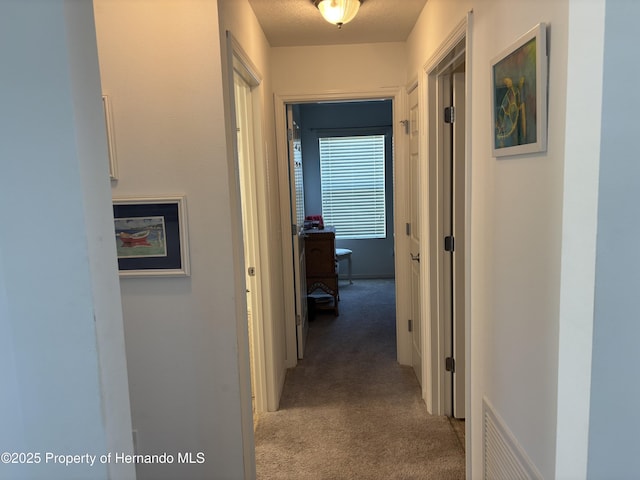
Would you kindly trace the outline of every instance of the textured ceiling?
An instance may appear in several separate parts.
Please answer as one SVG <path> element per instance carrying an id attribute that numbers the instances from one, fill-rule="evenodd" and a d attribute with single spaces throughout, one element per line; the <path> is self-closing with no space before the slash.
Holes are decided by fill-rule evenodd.
<path id="1" fill-rule="evenodd" d="M 300 46 L 390 42 L 405 41 L 415 23 L 427 0 L 364 0 L 355 19 L 340 29 L 324 20 L 311 0 L 248 0 L 257 17 L 271 46 Z"/>

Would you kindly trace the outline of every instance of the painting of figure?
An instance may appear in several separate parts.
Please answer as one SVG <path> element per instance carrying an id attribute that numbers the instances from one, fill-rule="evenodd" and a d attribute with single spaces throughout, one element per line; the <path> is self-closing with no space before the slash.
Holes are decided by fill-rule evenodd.
<path id="1" fill-rule="evenodd" d="M 546 32 L 544 24 L 540 24 L 499 56 L 492 63 L 492 92 L 493 148 L 495 156 L 540 151 L 546 149 L 546 136 L 544 130 L 546 123 Z"/>
<path id="2" fill-rule="evenodd" d="M 496 111 L 495 140 L 496 148 L 527 144 L 536 142 L 536 70 L 536 39 L 534 38 L 500 62 L 494 66 L 495 91 Z M 527 129 L 528 124 L 535 128 Z"/>

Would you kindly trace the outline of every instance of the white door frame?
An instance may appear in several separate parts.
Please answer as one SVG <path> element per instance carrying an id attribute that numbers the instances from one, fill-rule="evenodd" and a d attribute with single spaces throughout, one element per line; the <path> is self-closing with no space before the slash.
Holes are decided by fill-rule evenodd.
<path id="1" fill-rule="evenodd" d="M 420 236 L 421 231 L 420 226 L 422 221 L 420 210 L 424 208 L 420 192 L 422 188 L 420 174 L 420 147 L 419 143 L 420 135 L 420 103 L 418 83 L 417 79 L 408 85 L 406 89 L 407 95 L 405 133 L 409 139 L 407 154 L 405 161 L 406 165 L 404 181 L 404 187 L 407 209 L 407 221 L 405 234 L 408 238 L 410 253 L 409 267 L 408 272 L 410 277 L 407 283 L 410 287 L 411 318 L 411 342 L 412 358 L 411 363 L 420 385 L 422 397 L 425 398 L 424 380 L 424 357 L 426 353 L 422 341 L 422 332 L 425 320 L 422 316 L 420 307 L 422 294 L 421 275 L 420 254 L 424 245 Z M 415 103 L 412 95 L 416 96 Z M 415 133 L 415 146 L 413 140 Z M 414 147 L 416 157 L 414 158 Z"/>
<path id="2" fill-rule="evenodd" d="M 472 11 L 459 23 L 425 64 L 420 78 L 421 110 L 421 141 L 420 150 L 425 156 L 425 166 L 437 161 L 439 153 L 438 139 L 440 134 L 437 124 L 439 103 L 437 99 L 437 83 L 441 64 L 452 54 L 460 43 L 464 41 L 466 114 L 465 119 L 465 220 L 465 283 L 464 287 L 465 309 L 465 402 L 467 406 L 467 420 L 465 426 L 467 478 L 471 478 L 471 407 L 471 385 L 470 380 L 472 373 L 471 356 L 472 338 L 471 321 L 472 313 L 470 284 L 471 246 L 472 240 L 470 235 L 472 211 L 471 206 L 471 107 L 471 39 Z M 428 262 L 420 280 L 424 282 L 422 310 L 425 319 L 429 319 L 428 328 L 423 328 L 423 345 L 432 352 L 424 357 L 425 399 L 429 412 L 435 415 L 443 415 L 445 411 L 444 404 L 444 327 L 441 315 L 431 313 L 440 309 L 437 303 L 439 299 L 438 286 L 432 284 L 430 273 L 432 268 L 437 268 L 437 259 L 431 249 L 426 249 Z M 425 221 L 421 224 L 422 238 L 441 243 L 442 239 L 434 238 L 429 230 L 430 222 L 437 220 L 433 216 L 434 209 L 428 207 L 423 217 Z M 429 191 L 429 168 L 425 168 L 421 173 L 423 205 L 428 205 L 433 192 Z"/>
<path id="3" fill-rule="evenodd" d="M 251 326 L 253 341 L 253 360 L 250 367 L 254 377 L 255 390 L 253 392 L 256 414 L 268 411 L 270 406 L 279 395 L 278 385 L 274 378 L 273 356 L 268 354 L 270 346 L 266 332 L 270 329 L 271 319 L 265 313 L 270 311 L 269 285 L 270 271 L 268 259 L 269 246 L 266 237 L 255 234 L 256 259 L 255 302 L 252 313 L 253 322 Z M 255 232 L 264 231 L 267 214 L 264 208 L 267 204 L 266 197 L 267 193 L 266 188 L 259 186 L 266 184 L 264 168 L 263 131 L 261 112 L 262 105 L 259 88 L 263 80 L 258 70 L 231 33 L 227 31 L 227 59 L 230 93 L 235 98 L 234 87 L 234 71 L 238 72 L 251 87 L 251 101 L 253 112 L 253 169 L 255 177 L 253 183 L 255 189 L 253 193 Z M 232 185 L 232 191 L 236 190 L 239 196 L 238 160 L 235 101 L 231 101 L 230 105 L 232 120 L 236 186 Z M 248 354 L 248 336 L 239 333 L 239 340 L 247 338 L 247 342 L 238 342 L 243 354 L 246 346 Z M 242 212 L 239 204 L 233 212 L 240 217 L 240 225 L 242 225 Z M 238 278 L 245 278 L 244 259 L 239 267 L 242 271 Z M 242 319 L 238 319 L 239 329 L 244 328 L 246 321 L 246 316 Z M 244 306 L 246 314 L 246 301 Z"/>
<path id="4" fill-rule="evenodd" d="M 292 104 L 287 104 L 287 120 L 289 166 L 288 170 L 290 199 L 291 205 L 291 214 L 292 222 L 294 217 L 296 222 L 295 235 L 292 228 L 292 242 L 294 270 L 294 278 L 299 279 L 296 285 L 295 298 L 296 331 L 297 343 L 296 341 L 298 359 L 304 358 L 304 352 L 309 325 L 309 320 L 307 304 L 306 259 L 304 224 L 304 201 L 299 206 L 298 201 L 300 192 L 304 200 L 304 183 L 302 164 L 296 166 L 296 144 L 299 149 L 300 160 L 303 161 L 303 153 L 301 149 L 301 134 L 300 125 L 296 123 L 297 117 Z"/>
<path id="5" fill-rule="evenodd" d="M 407 149 L 404 128 L 400 122 L 404 117 L 406 109 L 406 90 L 399 88 L 382 88 L 372 91 L 350 91 L 318 93 L 274 94 L 274 100 L 276 127 L 276 145 L 278 159 L 282 230 L 283 240 L 291 236 L 289 187 L 288 170 L 286 104 L 309 103 L 335 101 L 391 99 L 393 104 L 394 168 L 394 181 L 405 178 L 404 163 L 396 160 L 403 158 Z M 404 224 L 406 217 L 406 208 L 403 190 L 395 183 L 394 188 L 394 211 L 396 298 L 397 357 L 399 364 L 411 365 L 411 339 L 408 333 L 406 319 L 410 319 L 408 306 L 410 302 L 407 295 L 409 284 L 405 283 L 409 277 L 407 261 L 401 261 L 409 258 L 409 244 L 406 236 L 398 233 L 404 231 Z M 286 365 L 289 369 L 297 364 L 294 282 L 292 263 L 293 255 L 291 241 L 282 241 L 286 324 Z"/>

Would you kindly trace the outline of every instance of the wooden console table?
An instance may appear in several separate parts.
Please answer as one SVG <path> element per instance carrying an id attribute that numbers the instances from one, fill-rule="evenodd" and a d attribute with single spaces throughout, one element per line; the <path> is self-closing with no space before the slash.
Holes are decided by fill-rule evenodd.
<path id="1" fill-rule="evenodd" d="M 338 304 L 338 275 L 336 270 L 335 247 L 335 228 L 330 226 L 325 226 L 324 229 L 311 229 L 305 231 L 305 249 L 307 296 L 319 289 L 333 297 L 333 308 L 335 315 L 339 315 Z"/>

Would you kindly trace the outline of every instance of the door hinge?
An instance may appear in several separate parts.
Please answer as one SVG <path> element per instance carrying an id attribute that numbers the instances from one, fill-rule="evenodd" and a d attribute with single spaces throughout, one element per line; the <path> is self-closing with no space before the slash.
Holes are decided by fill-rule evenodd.
<path id="1" fill-rule="evenodd" d="M 249 267 L 248 270 L 248 275 L 252 277 L 256 275 L 256 271 L 255 267 Z"/>
<path id="2" fill-rule="evenodd" d="M 296 236 L 298 232 L 298 229 L 296 224 L 291 224 L 291 234 L 294 236 Z"/>
<path id="3" fill-rule="evenodd" d="M 448 357 L 446 358 L 445 359 L 445 369 L 448 373 L 449 372 L 455 373 L 455 359 L 452 357 Z"/>
<path id="4" fill-rule="evenodd" d="M 405 130 L 405 133 L 408 134 L 410 133 L 410 124 L 409 120 L 401 120 L 400 122 L 403 126 Z"/>
<path id="5" fill-rule="evenodd" d="M 454 252 L 455 248 L 455 246 L 454 237 L 450 235 L 451 236 L 446 236 L 444 239 L 444 250 L 448 252 Z"/>
<path id="6" fill-rule="evenodd" d="M 302 323 L 301 316 L 302 315 L 298 314 L 296 316 L 296 325 L 301 325 Z"/>
<path id="7" fill-rule="evenodd" d="M 290 127 L 287 131 L 287 137 L 288 141 L 292 141 L 293 139 L 293 131 Z"/>
<path id="8" fill-rule="evenodd" d="M 412 332 L 413 330 L 413 324 L 411 319 L 409 319 L 408 322 L 408 332 Z"/>
<path id="9" fill-rule="evenodd" d="M 449 124 L 453 124 L 455 121 L 455 107 L 451 106 L 450 107 L 446 107 L 444 110 L 444 122 Z"/>
<path id="10" fill-rule="evenodd" d="M 406 223 L 406 235 L 409 236 L 411 235 L 411 223 Z"/>

